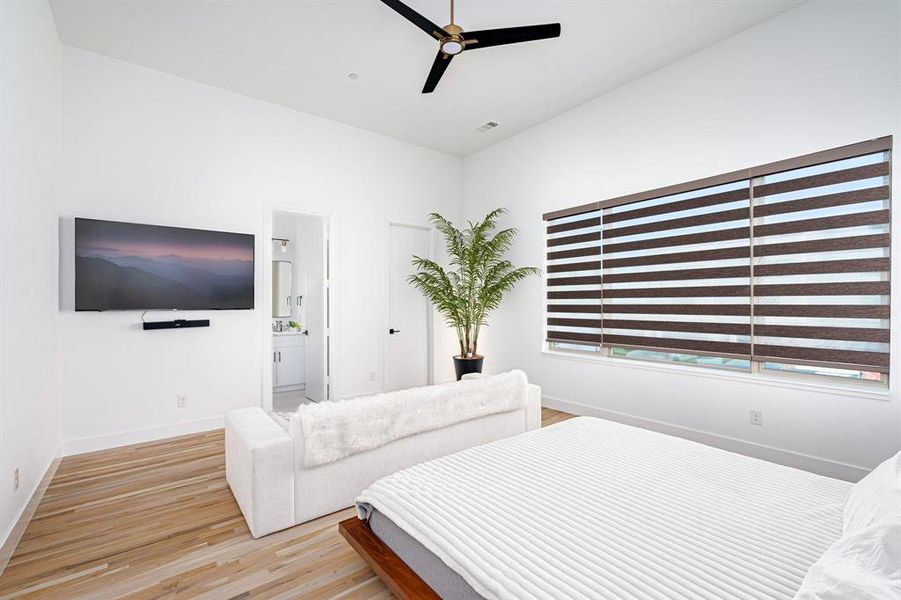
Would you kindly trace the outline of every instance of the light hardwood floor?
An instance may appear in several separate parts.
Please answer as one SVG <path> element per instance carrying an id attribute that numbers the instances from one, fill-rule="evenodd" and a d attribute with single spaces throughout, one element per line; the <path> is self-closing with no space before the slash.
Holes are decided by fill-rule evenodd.
<path id="1" fill-rule="evenodd" d="M 64 458 L 0 580 L 0 598 L 137 598 L 304 598 L 379 599 L 393 596 L 337 532 L 337 522 L 354 514 L 351 508 L 254 541 L 225 481 L 223 430 L 209 432 Z M 554 424 L 573 415 L 543 408 L 543 425 Z"/>

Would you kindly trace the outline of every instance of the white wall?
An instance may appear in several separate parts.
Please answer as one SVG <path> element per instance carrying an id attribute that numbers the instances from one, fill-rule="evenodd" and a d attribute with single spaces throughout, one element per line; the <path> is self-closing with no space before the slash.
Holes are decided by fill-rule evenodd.
<path id="1" fill-rule="evenodd" d="M 507 222 L 522 229 L 514 255 L 519 264 L 543 264 L 543 212 L 691 180 L 890 134 L 901 145 L 901 6 L 894 2 L 811 2 L 630 84 L 464 160 L 465 216 L 473 219 L 499 204 L 512 209 Z M 891 398 L 876 399 L 756 384 L 740 378 L 718 378 L 684 368 L 658 369 L 628 367 L 614 361 L 598 364 L 542 355 L 542 283 L 534 279 L 512 295 L 484 335 L 486 369 L 524 368 L 549 397 L 570 402 L 569 408 L 592 414 L 620 413 L 855 466 L 871 467 L 901 448 L 901 385 L 901 327 L 894 327 L 892 365 L 894 375 Z M 748 409 L 764 410 L 764 427 L 749 426 Z M 899 298 L 901 262 L 895 261 L 893 296 Z M 894 210 L 894 227 L 901 230 L 901 212 Z M 901 256 L 900 236 L 895 236 L 894 256 Z M 893 322 L 901 317 L 896 301 Z M 838 466 L 832 472 L 855 472 Z"/>
<path id="2" fill-rule="evenodd" d="M 66 453 L 214 427 L 228 409 L 260 404 L 263 381 L 263 343 L 270 324 L 270 307 L 263 302 L 263 261 L 269 259 L 269 207 L 287 207 L 334 215 L 335 364 L 332 371 L 338 397 L 381 390 L 383 317 L 387 293 L 387 225 L 390 219 L 422 225 L 428 212 L 436 210 L 455 218 L 458 214 L 460 159 L 256 100 L 69 47 L 64 48 L 64 121 L 61 214 L 63 219 L 60 334 L 64 398 L 63 435 Z M 71 308 L 73 258 L 70 220 L 75 216 L 244 232 L 257 235 L 256 310 L 205 313 L 213 321 L 210 329 L 141 331 L 139 312 L 74 313 Z M 177 409 L 176 394 L 188 395 L 188 408 Z M 440 331 L 438 343 L 453 349 L 453 343 Z M 450 359 L 437 365 L 450 378 Z M 147 318 L 168 318 L 160 312 Z"/>
<path id="3" fill-rule="evenodd" d="M 0 545 L 5 539 L 60 447 L 60 408 L 58 391 L 57 336 L 57 243 L 56 208 L 59 149 L 61 133 L 61 49 L 49 5 L 44 2 L 1 2 L 0 7 L 0 153 L 0 343 Z M 20 468 L 20 487 L 14 491 L 13 471 Z"/>

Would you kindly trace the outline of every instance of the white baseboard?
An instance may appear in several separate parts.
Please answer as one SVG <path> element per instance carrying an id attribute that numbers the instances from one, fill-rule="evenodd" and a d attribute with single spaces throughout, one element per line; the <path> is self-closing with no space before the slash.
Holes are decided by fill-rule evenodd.
<path id="1" fill-rule="evenodd" d="M 5 534 L 4 538 L 0 540 L 0 576 L 4 571 L 34 514 L 61 461 L 59 456 L 52 460 L 44 475 L 32 491 L 28 501 L 24 506 L 9 530 Z"/>
<path id="2" fill-rule="evenodd" d="M 224 416 L 218 416 L 190 421 L 186 421 L 150 428 L 132 430 L 96 436 L 63 441 L 63 456 L 68 456 L 128 445 L 207 431 L 224 427 Z"/>
<path id="3" fill-rule="evenodd" d="M 663 422 L 551 397 L 542 396 L 542 406 L 581 416 L 593 416 L 687 439 L 725 450 L 847 481 L 856 482 L 868 473 L 869 469 L 752 442 Z"/>

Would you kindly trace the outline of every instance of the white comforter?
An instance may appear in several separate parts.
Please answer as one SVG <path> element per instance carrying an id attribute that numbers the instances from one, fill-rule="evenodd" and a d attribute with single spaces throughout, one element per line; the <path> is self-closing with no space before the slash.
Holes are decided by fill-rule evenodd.
<path id="1" fill-rule="evenodd" d="M 712 448 L 689 441 L 594 418 L 579 418 L 421 464 L 377 481 L 357 499 L 361 519 L 373 506 L 439 557 L 485 598 L 532 599 L 788 599 L 797 591 L 807 569 L 842 534 L 842 506 L 851 484 Z"/>

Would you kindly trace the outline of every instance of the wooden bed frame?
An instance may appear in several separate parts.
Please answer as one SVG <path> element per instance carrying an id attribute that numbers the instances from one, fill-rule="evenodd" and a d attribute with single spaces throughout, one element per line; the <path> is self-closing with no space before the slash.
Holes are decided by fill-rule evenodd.
<path id="1" fill-rule="evenodd" d="M 439 595 L 433 590 L 399 557 L 373 533 L 368 523 L 354 517 L 339 522 L 338 528 L 340 533 L 397 597 L 403 600 L 441 600 Z"/>

